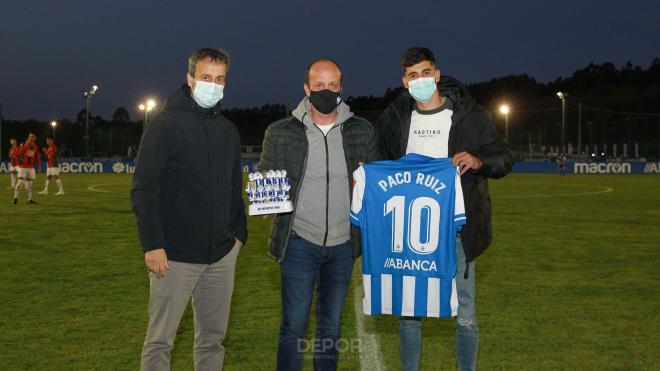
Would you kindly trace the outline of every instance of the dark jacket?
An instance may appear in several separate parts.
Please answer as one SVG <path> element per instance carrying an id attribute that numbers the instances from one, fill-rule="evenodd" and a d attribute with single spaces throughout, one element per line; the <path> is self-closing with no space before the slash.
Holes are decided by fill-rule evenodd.
<path id="1" fill-rule="evenodd" d="M 496 131 L 492 123 L 490 114 L 473 99 L 466 88 L 454 78 L 443 76 L 438 84 L 439 93 L 453 101 L 453 112 L 448 144 L 448 153 L 450 157 L 459 152 L 466 151 L 480 159 L 484 165 L 477 171 L 469 171 L 461 177 L 461 181 L 464 197 L 467 221 L 461 232 L 461 239 L 468 263 L 473 261 L 490 245 L 492 238 L 491 213 L 491 202 L 487 178 L 501 178 L 511 171 L 513 159 L 508 145 Z M 386 159 L 397 159 L 406 154 L 411 118 L 415 100 L 405 91 L 392 102 L 382 114 L 376 124 L 380 149 Z"/>
<path id="2" fill-rule="evenodd" d="M 141 140 L 131 192 L 132 205 L 136 216 L 140 242 L 145 252 L 164 247 L 169 260 L 191 263 L 210 264 L 218 261 L 232 249 L 236 238 L 245 243 L 248 236 L 242 196 L 242 177 L 240 157 L 240 136 L 234 125 L 220 114 L 220 105 L 207 109 L 201 107 L 191 98 L 189 86 L 185 85 L 169 97 L 162 110 L 150 123 Z"/>
<path id="3" fill-rule="evenodd" d="M 286 170 L 291 182 L 290 197 L 294 206 L 294 211 L 290 213 L 278 214 L 274 217 L 269 238 L 269 253 L 272 258 L 281 263 L 283 260 L 294 219 L 298 192 L 305 173 L 308 149 L 308 143 L 306 133 L 306 126 L 294 116 L 290 116 L 284 119 L 270 124 L 266 131 L 260 161 L 256 168 L 263 170 Z M 379 159 L 375 132 L 370 122 L 353 115 L 341 124 L 342 142 L 348 174 L 348 187 L 352 196 L 353 173 L 358 167 L 360 162 L 369 162 Z M 351 240 L 355 259 L 361 254 L 359 230 L 351 225 Z M 324 150 L 319 147 L 315 150 Z"/>

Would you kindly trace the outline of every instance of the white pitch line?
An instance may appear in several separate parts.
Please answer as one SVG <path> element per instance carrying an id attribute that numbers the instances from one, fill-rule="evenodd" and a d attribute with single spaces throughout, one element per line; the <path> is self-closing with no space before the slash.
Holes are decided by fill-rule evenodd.
<path id="1" fill-rule="evenodd" d="M 106 190 L 96 188 L 105 184 L 97 184 L 95 185 L 89 185 L 91 186 L 87 187 L 87 190 L 94 192 L 105 193 L 117 193 L 115 192 L 110 191 Z"/>
<path id="2" fill-rule="evenodd" d="M 611 192 L 614 190 L 612 187 L 598 186 L 594 186 L 602 189 L 597 191 L 579 192 L 567 193 L 545 194 L 523 195 L 516 195 L 496 196 L 493 198 L 498 199 L 502 199 L 525 198 L 542 198 L 565 197 L 569 197 L 587 195 L 601 194 Z"/>
<path id="3" fill-rule="evenodd" d="M 384 368 L 380 354 L 380 351 L 377 336 L 374 334 L 367 334 L 364 328 L 363 315 L 361 306 L 363 296 L 362 284 L 356 284 L 354 288 L 354 308 L 356 319 L 356 325 L 358 337 L 361 339 L 360 346 L 360 359 L 361 371 L 382 371 Z"/>

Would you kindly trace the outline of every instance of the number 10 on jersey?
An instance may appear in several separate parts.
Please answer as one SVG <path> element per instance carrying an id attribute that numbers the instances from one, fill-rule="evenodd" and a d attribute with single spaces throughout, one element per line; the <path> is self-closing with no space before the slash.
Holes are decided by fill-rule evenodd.
<path id="1" fill-rule="evenodd" d="M 402 252 L 404 243 L 404 234 L 408 237 L 407 244 L 413 252 L 420 254 L 432 254 L 438 247 L 439 238 L 440 212 L 440 205 L 435 199 L 428 197 L 418 197 L 413 199 L 406 210 L 406 196 L 392 196 L 386 203 L 384 209 L 384 216 L 392 213 L 391 244 L 391 248 L 393 252 Z M 426 223 L 421 223 L 425 217 Z M 423 224 L 425 228 L 422 229 Z"/>

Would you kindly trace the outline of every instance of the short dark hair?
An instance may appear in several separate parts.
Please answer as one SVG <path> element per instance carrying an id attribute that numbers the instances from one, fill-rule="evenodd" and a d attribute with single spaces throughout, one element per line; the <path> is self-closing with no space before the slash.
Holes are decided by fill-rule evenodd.
<path id="1" fill-rule="evenodd" d="M 316 63 L 323 62 L 329 62 L 335 65 L 340 72 L 340 84 L 341 82 L 342 76 L 342 72 L 340 67 L 338 63 L 335 61 L 329 58 L 321 58 L 313 61 L 309 64 L 305 70 L 305 74 L 304 79 L 305 84 L 309 85 L 309 73 L 311 69 Z"/>
<path id="2" fill-rule="evenodd" d="M 195 77 L 196 68 L 196 64 L 200 61 L 210 58 L 214 62 L 220 64 L 225 64 L 228 71 L 230 64 L 230 58 L 228 54 L 224 49 L 218 48 L 202 48 L 197 50 L 189 57 L 188 62 L 188 71 L 191 76 Z"/>
<path id="3" fill-rule="evenodd" d="M 49 139 L 54 141 L 54 137 L 49 135 L 49 137 L 48 135 L 46 139 L 49 140 Z"/>
<path id="4" fill-rule="evenodd" d="M 404 73 L 406 68 L 413 66 L 424 61 L 429 61 L 433 67 L 436 67 L 436 61 L 434 56 L 432 52 L 428 48 L 422 47 L 411 47 L 405 51 L 401 59 L 401 66 Z"/>

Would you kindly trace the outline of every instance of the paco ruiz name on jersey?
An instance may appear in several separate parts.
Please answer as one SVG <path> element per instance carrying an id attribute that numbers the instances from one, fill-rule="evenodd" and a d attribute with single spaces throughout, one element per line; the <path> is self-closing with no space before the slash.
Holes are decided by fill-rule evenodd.
<path id="1" fill-rule="evenodd" d="M 400 316 L 441 317 L 455 316 L 458 308 L 455 280 L 457 266 L 456 257 L 456 234 L 466 222 L 463 197 L 458 169 L 451 165 L 451 158 L 436 159 L 412 153 L 394 161 L 381 161 L 363 165 L 354 172 L 354 187 L 350 215 L 350 221 L 361 229 L 363 258 L 363 284 L 365 295 L 363 302 L 363 313 L 369 315 L 388 314 Z"/>

